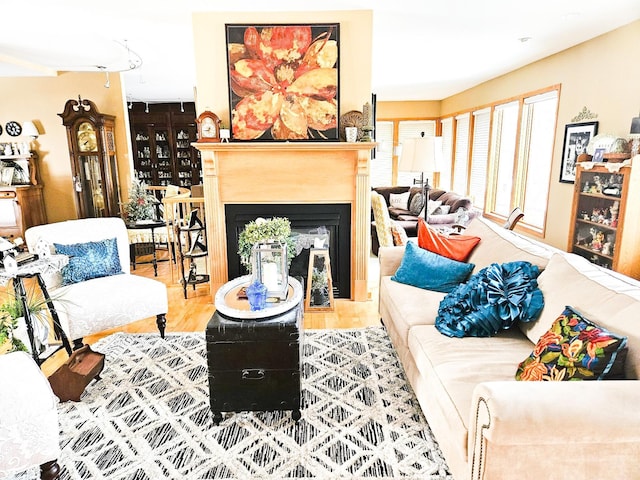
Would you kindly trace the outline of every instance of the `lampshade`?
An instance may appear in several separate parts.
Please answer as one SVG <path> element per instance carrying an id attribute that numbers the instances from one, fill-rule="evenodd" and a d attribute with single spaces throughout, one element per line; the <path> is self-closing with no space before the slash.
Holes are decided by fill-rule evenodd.
<path id="1" fill-rule="evenodd" d="M 414 138 L 403 141 L 401 154 L 399 162 L 399 171 L 424 172 L 432 173 L 440 171 L 442 160 L 442 137 L 428 136 Z"/>
<path id="2" fill-rule="evenodd" d="M 632 120 L 631 128 L 630 129 L 630 134 L 640 134 L 640 116 L 638 117 L 634 117 Z"/>
<path id="3" fill-rule="evenodd" d="M 22 125 L 22 135 L 23 135 L 31 137 L 35 139 L 40 135 L 40 133 L 35 125 L 32 121 L 24 121 Z"/>

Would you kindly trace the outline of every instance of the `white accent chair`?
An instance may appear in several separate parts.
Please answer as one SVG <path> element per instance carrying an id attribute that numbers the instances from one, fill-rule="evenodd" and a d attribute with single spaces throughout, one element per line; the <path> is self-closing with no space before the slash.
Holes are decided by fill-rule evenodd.
<path id="1" fill-rule="evenodd" d="M 0 377 L 2 381 L 0 400 L 0 471 L 0 478 L 12 477 L 13 475 L 33 467 L 40 466 L 41 479 L 52 480 L 58 478 L 60 470 L 57 460 L 60 455 L 58 414 L 57 409 L 58 399 L 54 394 L 48 380 L 32 358 L 24 352 L 13 352 L 0 355 Z"/>
<path id="2" fill-rule="evenodd" d="M 92 218 L 67 221 L 31 227 L 25 233 L 26 244 L 33 253 L 40 238 L 52 246 L 55 243 L 67 245 L 116 238 L 119 258 L 123 274 L 96 278 L 61 287 L 61 273 L 43 277 L 51 297 L 63 329 L 76 348 L 83 345 L 82 337 L 118 327 L 156 315 L 160 335 L 164 338 L 168 301 L 166 285 L 158 280 L 130 274 L 130 258 L 129 241 L 126 227 L 122 218 L 112 218 Z"/>

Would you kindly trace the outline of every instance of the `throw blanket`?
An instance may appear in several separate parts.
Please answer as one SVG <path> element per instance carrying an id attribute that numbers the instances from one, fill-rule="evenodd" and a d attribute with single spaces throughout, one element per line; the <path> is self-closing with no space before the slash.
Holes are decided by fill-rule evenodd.
<path id="1" fill-rule="evenodd" d="M 458 286 L 441 301 L 436 319 L 436 328 L 445 335 L 452 337 L 474 336 L 479 337 L 494 336 L 500 329 L 508 329 L 517 321 L 529 322 L 536 319 L 544 306 L 543 297 L 536 280 L 540 272 L 538 267 L 528 262 L 519 261 L 501 264 L 494 263 L 474 275 L 465 283 Z"/>

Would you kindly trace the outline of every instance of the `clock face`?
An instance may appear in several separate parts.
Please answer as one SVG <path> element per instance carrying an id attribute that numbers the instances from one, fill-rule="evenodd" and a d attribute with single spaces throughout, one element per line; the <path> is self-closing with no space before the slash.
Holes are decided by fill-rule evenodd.
<path id="1" fill-rule="evenodd" d="M 204 137 L 211 138 L 215 138 L 216 136 L 216 128 L 214 122 L 212 118 L 207 117 L 203 119 L 202 124 L 202 134 Z"/>
<path id="2" fill-rule="evenodd" d="M 5 128 L 7 132 L 10 136 L 18 136 L 20 135 L 22 131 L 22 127 L 21 126 L 18 122 L 14 121 L 10 121 L 6 124 Z"/>
<path id="3" fill-rule="evenodd" d="M 93 152 L 97 150 L 97 144 L 96 133 L 93 126 L 90 122 L 82 122 L 79 126 L 77 131 L 77 135 L 78 147 L 81 152 Z"/>

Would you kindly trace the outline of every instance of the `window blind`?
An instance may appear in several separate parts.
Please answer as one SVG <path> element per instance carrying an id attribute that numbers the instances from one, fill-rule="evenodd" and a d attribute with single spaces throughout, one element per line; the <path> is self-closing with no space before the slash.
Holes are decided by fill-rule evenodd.
<path id="1" fill-rule="evenodd" d="M 489 108 L 473 112 L 474 118 L 471 167 L 470 172 L 469 193 L 475 206 L 483 209 L 484 205 L 487 182 L 487 173 L 489 146 L 489 141 L 491 110 Z"/>
<path id="2" fill-rule="evenodd" d="M 470 115 L 467 113 L 456 117 L 456 135 L 455 148 L 453 186 L 453 191 L 462 195 L 467 195 L 468 165 L 469 143 L 469 137 Z"/>
<path id="3" fill-rule="evenodd" d="M 370 169 L 370 179 L 371 187 L 388 186 L 392 185 L 392 169 L 393 147 L 393 121 L 376 121 L 376 140 L 379 144 L 376 150 L 376 154 L 375 158 L 371 160 Z"/>
<path id="4" fill-rule="evenodd" d="M 410 138 L 419 138 L 424 131 L 425 136 L 435 136 L 436 128 L 436 122 L 433 120 L 414 120 L 410 121 L 400 121 L 398 127 L 398 141 L 401 146 L 403 141 Z M 399 171 L 397 184 L 404 186 L 408 185 L 410 186 L 414 184 L 414 179 L 420 179 L 420 173 L 413 172 Z"/>

